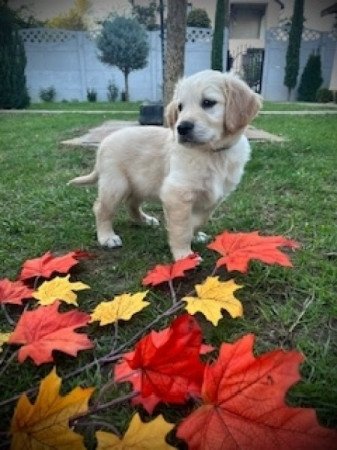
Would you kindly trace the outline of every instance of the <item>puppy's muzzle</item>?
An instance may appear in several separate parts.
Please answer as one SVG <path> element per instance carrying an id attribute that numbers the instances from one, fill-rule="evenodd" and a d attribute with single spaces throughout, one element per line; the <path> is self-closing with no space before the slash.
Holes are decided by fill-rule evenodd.
<path id="1" fill-rule="evenodd" d="M 178 136 L 179 142 L 191 142 L 194 140 L 193 137 L 194 123 L 189 121 L 182 121 L 177 127 Z"/>
<path id="2" fill-rule="evenodd" d="M 189 121 L 183 121 L 178 125 L 177 130 L 179 135 L 181 136 L 185 136 L 191 133 L 191 132 L 194 128 L 194 123 Z"/>

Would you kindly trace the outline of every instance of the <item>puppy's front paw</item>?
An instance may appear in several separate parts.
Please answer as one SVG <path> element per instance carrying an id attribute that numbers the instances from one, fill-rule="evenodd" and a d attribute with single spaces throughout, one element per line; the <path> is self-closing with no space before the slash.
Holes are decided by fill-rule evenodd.
<path id="1" fill-rule="evenodd" d="M 194 237 L 193 240 L 194 243 L 206 243 L 210 240 L 210 236 L 209 236 L 205 233 L 201 231 L 198 231 Z"/>
<path id="2" fill-rule="evenodd" d="M 113 248 L 121 247 L 122 246 L 122 242 L 121 237 L 115 234 L 105 238 L 99 238 L 99 244 L 104 247 Z"/>
<path id="3" fill-rule="evenodd" d="M 180 249 L 182 250 L 175 249 L 177 250 L 172 250 L 172 253 L 175 261 L 188 257 L 193 255 L 195 253 L 190 249 Z"/>

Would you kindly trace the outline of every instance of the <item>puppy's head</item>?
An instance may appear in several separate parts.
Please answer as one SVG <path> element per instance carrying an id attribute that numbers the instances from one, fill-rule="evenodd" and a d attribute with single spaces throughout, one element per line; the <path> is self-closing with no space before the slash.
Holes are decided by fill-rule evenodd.
<path id="1" fill-rule="evenodd" d="M 192 146 L 198 146 L 208 144 L 213 147 L 224 141 L 229 142 L 242 133 L 250 121 L 255 117 L 261 106 L 260 97 L 250 89 L 246 83 L 231 74 L 210 70 L 206 70 L 183 79 L 177 84 L 172 102 L 166 108 L 166 123 L 174 130 L 177 141 L 182 144 Z"/>

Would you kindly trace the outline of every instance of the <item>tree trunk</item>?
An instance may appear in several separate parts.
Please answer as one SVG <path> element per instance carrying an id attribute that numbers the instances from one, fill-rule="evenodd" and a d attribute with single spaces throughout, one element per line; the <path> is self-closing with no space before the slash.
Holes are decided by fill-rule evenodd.
<path id="1" fill-rule="evenodd" d="M 125 101 L 129 101 L 129 83 L 128 81 L 129 71 L 127 70 L 124 71 L 125 88 Z"/>
<path id="2" fill-rule="evenodd" d="M 164 103 L 165 107 L 171 100 L 173 95 L 175 85 L 179 78 L 183 76 L 184 72 L 185 42 L 186 28 L 187 0 L 168 0 L 167 23 L 166 59 L 165 64 L 164 96 Z"/>

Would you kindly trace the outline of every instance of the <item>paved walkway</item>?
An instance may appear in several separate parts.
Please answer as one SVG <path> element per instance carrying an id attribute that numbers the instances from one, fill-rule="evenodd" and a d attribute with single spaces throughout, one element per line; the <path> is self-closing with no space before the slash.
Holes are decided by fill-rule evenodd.
<path id="1" fill-rule="evenodd" d="M 113 120 L 105 122 L 99 126 L 91 129 L 84 135 L 60 142 L 66 146 L 75 147 L 96 148 L 105 137 L 117 130 L 127 126 L 140 126 L 136 121 L 118 121 Z M 285 139 L 281 137 L 251 126 L 249 126 L 246 131 L 246 135 L 249 140 L 258 141 L 279 142 L 283 142 Z"/>

